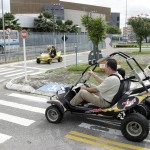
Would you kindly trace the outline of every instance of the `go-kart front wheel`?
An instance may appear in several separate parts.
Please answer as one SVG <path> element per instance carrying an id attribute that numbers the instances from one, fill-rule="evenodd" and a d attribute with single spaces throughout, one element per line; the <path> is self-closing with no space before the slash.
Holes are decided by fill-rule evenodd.
<path id="1" fill-rule="evenodd" d="M 37 58 L 36 62 L 39 64 L 41 62 L 39 58 Z"/>
<path id="2" fill-rule="evenodd" d="M 55 106 L 51 105 L 53 106 L 50 106 L 46 109 L 45 114 L 46 119 L 51 123 L 58 123 L 62 120 L 63 116 L 63 115 L 59 109 Z"/>
<path id="3" fill-rule="evenodd" d="M 48 64 L 52 64 L 52 59 L 48 59 Z"/>
<path id="4" fill-rule="evenodd" d="M 61 58 L 60 56 L 58 59 L 58 62 L 62 62 L 63 60 L 62 56 Z"/>
<path id="5" fill-rule="evenodd" d="M 122 119 L 121 127 L 121 131 L 125 138 L 126 138 L 131 141 L 138 142 L 143 141 L 147 136 L 149 132 L 149 125 L 148 121 L 145 116 L 142 115 L 138 113 L 131 113 L 133 114 L 128 114 L 124 119 L 123 121 Z"/>

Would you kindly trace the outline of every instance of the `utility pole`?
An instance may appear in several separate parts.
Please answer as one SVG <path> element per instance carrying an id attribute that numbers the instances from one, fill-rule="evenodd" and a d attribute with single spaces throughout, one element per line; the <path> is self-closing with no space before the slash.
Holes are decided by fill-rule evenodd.
<path id="1" fill-rule="evenodd" d="M 5 64 L 6 62 L 6 47 L 5 34 L 5 26 L 4 13 L 3 4 L 3 0 L 1 0 L 2 10 L 2 21 L 3 27 L 3 31 L 4 45 L 3 49 L 4 47 L 5 60 Z"/>
<path id="2" fill-rule="evenodd" d="M 54 5 L 52 8 L 53 21 L 53 44 L 55 47 L 56 49 L 56 42 L 55 29 L 55 16 Z"/>

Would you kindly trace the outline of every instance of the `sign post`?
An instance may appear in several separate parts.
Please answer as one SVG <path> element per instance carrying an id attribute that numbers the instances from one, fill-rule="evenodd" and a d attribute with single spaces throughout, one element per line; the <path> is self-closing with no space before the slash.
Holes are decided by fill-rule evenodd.
<path id="1" fill-rule="evenodd" d="M 26 30 L 22 30 L 21 33 L 21 35 L 23 39 L 23 44 L 24 58 L 24 64 L 25 78 L 25 82 L 27 82 L 27 75 L 26 62 L 26 47 L 25 40 L 27 37 L 27 31 Z"/>
<path id="2" fill-rule="evenodd" d="M 62 39 L 64 42 L 64 66 L 66 69 L 66 40 L 69 38 L 64 34 L 62 38 Z"/>
<path id="3" fill-rule="evenodd" d="M 6 31 L 7 36 L 8 34 L 8 38 L 9 50 L 10 52 L 10 35 L 12 31 L 10 28 L 7 28 Z"/>

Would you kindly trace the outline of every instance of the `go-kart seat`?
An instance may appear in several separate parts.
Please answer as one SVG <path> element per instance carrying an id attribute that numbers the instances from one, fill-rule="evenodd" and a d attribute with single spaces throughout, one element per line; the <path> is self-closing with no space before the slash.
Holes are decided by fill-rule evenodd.
<path id="1" fill-rule="evenodd" d="M 120 81 L 120 77 L 118 75 L 114 74 L 113 75 L 113 76 L 117 76 L 119 78 L 120 82 L 120 86 L 118 91 L 114 97 L 111 103 L 110 107 L 116 104 L 124 94 L 128 91 L 129 91 L 131 83 L 130 79 L 129 78 L 121 80 Z"/>

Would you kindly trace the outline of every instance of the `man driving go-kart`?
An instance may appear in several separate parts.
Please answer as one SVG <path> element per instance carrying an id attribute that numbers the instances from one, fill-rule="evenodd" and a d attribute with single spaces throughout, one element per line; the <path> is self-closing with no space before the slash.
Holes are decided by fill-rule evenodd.
<path id="1" fill-rule="evenodd" d="M 62 56 L 61 55 L 61 50 L 56 50 L 55 46 L 48 46 L 47 51 L 48 52 L 45 52 L 41 53 L 41 55 L 37 57 L 36 61 L 38 64 L 42 62 L 45 62 L 49 64 L 52 64 L 53 61 L 56 60 L 59 62 L 62 62 L 63 60 Z"/>
<path id="2" fill-rule="evenodd" d="M 57 91 L 55 95 L 51 96 L 49 102 L 48 100 L 49 105 L 45 111 L 45 116 L 47 120 L 51 123 L 58 123 L 62 121 L 63 117 L 68 111 L 72 114 L 88 115 L 88 116 L 101 118 L 112 119 L 116 121 L 119 121 L 120 125 L 120 130 L 124 137 L 131 141 L 138 142 L 142 141 L 148 136 L 149 132 L 150 107 L 150 72 L 148 75 L 142 68 L 136 60 L 136 59 L 122 52 L 115 52 L 110 54 L 105 57 L 98 60 L 94 63 L 86 67 L 77 80 L 73 85 L 66 87 L 61 87 L 61 89 Z M 111 58 L 115 56 L 118 55 L 125 59 L 127 64 L 129 68 L 132 72 L 132 75 L 126 78 L 122 77 L 125 73 L 121 70 L 117 72 L 117 62 Z M 104 61 L 107 62 L 105 71 L 108 76 L 104 80 L 97 76 L 94 71 L 99 64 Z M 79 84 L 86 86 L 88 81 L 90 77 L 94 77 L 100 84 L 100 85 L 92 87 L 78 87 Z M 136 83 L 139 84 L 139 87 L 130 88 L 132 83 Z M 138 69 L 142 72 L 143 78 L 141 78 L 136 70 Z M 88 105 L 83 105 L 79 103 L 84 102 L 89 102 Z M 123 74 L 119 73 L 122 72 Z M 88 73 L 88 75 L 85 74 Z"/>
<path id="3" fill-rule="evenodd" d="M 52 46 L 49 53 L 50 57 L 53 58 L 56 56 L 56 50 L 55 46 Z"/>
<path id="4" fill-rule="evenodd" d="M 89 71 L 89 74 L 97 80 L 100 84 L 101 85 L 90 87 L 81 86 L 81 89 L 77 94 L 70 102 L 71 105 L 74 106 L 78 105 L 79 104 L 84 101 L 87 102 L 93 103 L 94 105 L 99 107 L 102 108 L 106 108 L 110 107 L 111 102 L 114 96 L 115 96 L 119 89 L 120 85 L 120 79 L 122 79 L 121 75 L 117 72 L 117 63 L 115 59 L 108 59 L 107 62 L 105 70 L 105 72 L 108 76 L 107 78 L 103 79 L 94 74 L 94 72 L 93 71 Z"/>

